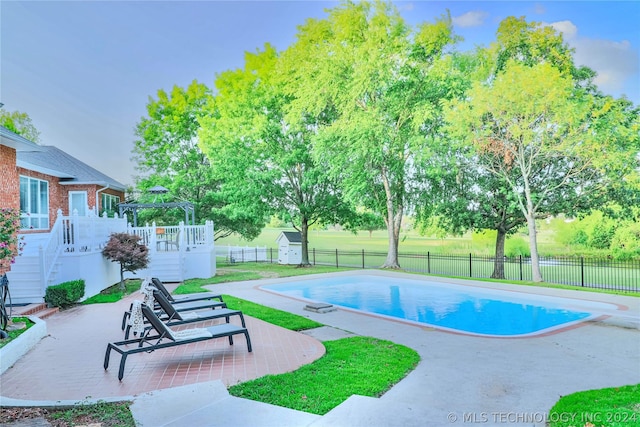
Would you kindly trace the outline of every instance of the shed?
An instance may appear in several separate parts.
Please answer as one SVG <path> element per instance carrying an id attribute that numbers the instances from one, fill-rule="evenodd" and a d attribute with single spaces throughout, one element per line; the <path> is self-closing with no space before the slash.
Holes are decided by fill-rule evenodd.
<path id="1" fill-rule="evenodd" d="M 281 232 L 276 241 L 278 244 L 278 264 L 300 264 L 301 262 L 302 245 L 301 232 L 288 232 Z"/>

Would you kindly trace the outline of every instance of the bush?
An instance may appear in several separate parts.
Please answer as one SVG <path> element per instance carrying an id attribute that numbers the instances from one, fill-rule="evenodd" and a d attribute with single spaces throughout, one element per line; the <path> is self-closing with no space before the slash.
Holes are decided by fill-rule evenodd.
<path id="1" fill-rule="evenodd" d="M 530 256 L 530 248 L 529 243 L 519 236 L 514 236 L 507 239 L 505 243 L 505 255 L 508 257 L 526 256 Z"/>
<path id="2" fill-rule="evenodd" d="M 48 287 L 45 294 L 45 302 L 53 306 L 64 308 L 72 305 L 78 302 L 85 294 L 85 284 L 84 280 L 75 280 Z"/>

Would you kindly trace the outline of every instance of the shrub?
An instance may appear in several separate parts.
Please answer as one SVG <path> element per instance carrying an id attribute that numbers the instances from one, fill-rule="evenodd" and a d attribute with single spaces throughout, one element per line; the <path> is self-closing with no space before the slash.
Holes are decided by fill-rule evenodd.
<path id="1" fill-rule="evenodd" d="M 75 280 L 48 287 L 45 294 L 45 302 L 53 306 L 64 308 L 72 305 L 78 302 L 85 294 L 85 280 Z"/>
<path id="2" fill-rule="evenodd" d="M 10 270 L 10 265 L 14 263 L 15 257 L 19 255 L 22 249 L 23 244 L 21 241 L 22 238 L 18 236 L 18 232 L 20 229 L 20 214 L 18 210 L 7 208 L 0 208 L 0 275 Z"/>
<path id="3" fill-rule="evenodd" d="M 615 258 L 620 260 L 631 259 L 638 257 L 640 257 L 640 223 L 625 223 L 617 229 L 612 239 L 611 248 Z"/>
<path id="4" fill-rule="evenodd" d="M 508 257 L 526 256 L 530 256 L 530 248 L 529 243 L 519 236 L 515 236 L 507 239 L 505 243 L 505 255 Z"/>

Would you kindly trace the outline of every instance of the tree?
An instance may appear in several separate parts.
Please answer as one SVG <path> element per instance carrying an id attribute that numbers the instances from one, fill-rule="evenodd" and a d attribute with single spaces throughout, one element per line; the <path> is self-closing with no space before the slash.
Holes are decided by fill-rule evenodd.
<path id="1" fill-rule="evenodd" d="M 40 133 L 33 124 L 31 119 L 28 114 L 17 111 L 10 112 L 0 108 L 0 125 L 21 136 L 35 143 L 40 143 Z"/>
<path id="2" fill-rule="evenodd" d="M 261 214 L 248 210 L 236 210 L 228 208 L 232 205 L 228 199 L 233 196 L 220 191 L 220 183 L 213 176 L 209 160 L 198 146 L 197 132 L 200 126 L 198 118 L 205 114 L 204 107 L 212 92 L 204 85 L 194 81 L 185 89 L 175 85 L 169 94 L 163 90 L 157 91 L 157 99 L 150 98 L 147 107 L 148 117 L 142 118 L 136 127 L 135 133 L 137 137 L 133 151 L 138 170 L 141 174 L 137 179 L 137 188 L 141 193 L 140 202 L 152 202 L 157 196 L 146 194 L 147 190 L 160 184 L 169 190 L 166 201 L 188 201 L 194 204 L 197 221 L 213 220 L 216 226 L 215 233 L 215 240 L 235 232 L 248 238 L 256 237 L 262 228 L 263 218 Z M 177 210 L 170 212 L 158 210 L 141 212 L 141 218 L 168 223 L 179 221 L 183 213 Z"/>
<path id="3" fill-rule="evenodd" d="M 120 283 L 119 287 L 121 291 L 125 291 L 124 276 L 124 271 L 134 272 L 140 269 L 147 267 L 149 261 L 148 254 L 148 247 L 138 242 L 142 239 L 139 236 L 126 233 L 112 233 L 108 242 L 102 251 L 103 256 L 111 261 L 120 263 Z"/>
<path id="4" fill-rule="evenodd" d="M 528 228 L 532 262 L 532 277 L 535 282 L 543 281 L 540 271 L 535 219 L 556 212 L 573 213 L 578 206 L 584 209 L 602 201 L 605 194 L 607 179 L 629 167 L 623 160 L 635 157 L 633 144 L 615 136 L 623 133 L 617 130 L 614 135 L 601 132 L 599 128 L 613 130 L 613 122 L 620 126 L 620 120 L 605 110 L 604 105 L 586 91 L 576 87 L 575 81 L 549 63 L 541 63 L 530 67 L 511 61 L 495 79 L 487 83 L 477 82 L 467 94 L 467 100 L 453 102 L 445 115 L 457 137 L 471 141 L 484 159 L 487 170 L 501 179 L 516 197 L 517 205 L 526 219 Z M 604 153 L 610 157 L 608 172 L 599 158 Z"/>
<path id="5" fill-rule="evenodd" d="M 373 230 L 379 230 L 385 228 L 385 224 L 384 220 L 380 215 L 367 211 L 358 214 L 357 224 L 357 228 L 361 230 L 365 230 L 369 232 L 369 236 L 371 239 Z"/>
<path id="6" fill-rule="evenodd" d="M 414 33 L 391 4 L 379 2 L 345 2 L 330 11 L 326 20 L 309 20 L 299 29 L 298 40 L 282 54 L 286 65 L 284 72 L 287 93 L 294 97 L 287 116 L 293 121 L 301 121 L 309 116 L 322 118 L 314 142 L 314 158 L 326 166 L 331 176 L 338 180 L 352 204 L 367 208 L 383 217 L 387 227 L 389 244 L 384 268 L 399 268 L 398 255 L 399 234 L 404 213 L 411 210 L 415 195 L 426 190 L 420 183 L 425 168 L 431 167 L 428 154 L 440 121 L 440 104 L 456 91 L 456 78 L 451 72 L 450 59 L 444 55 L 445 48 L 454 41 L 450 19 L 446 17 L 432 24 L 422 24 Z"/>
<path id="7" fill-rule="evenodd" d="M 221 191 L 233 196 L 232 203 L 237 206 L 236 210 L 251 209 L 256 212 L 261 212 L 265 218 L 272 212 L 301 232 L 302 242 L 302 266 L 310 265 L 308 255 L 308 232 L 311 225 L 328 222 L 342 222 L 351 214 L 349 206 L 342 202 L 340 191 L 328 177 L 323 167 L 312 158 L 310 144 L 315 131 L 315 125 L 311 120 L 295 126 L 284 118 L 284 109 L 291 97 L 284 94 L 282 84 L 277 78 L 278 54 L 272 46 L 266 45 L 264 50 L 245 54 L 245 68 L 223 72 L 216 79 L 217 94 L 208 105 L 208 114 L 201 118 L 200 140 L 202 149 L 208 155 L 214 176 L 221 182 Z"/>

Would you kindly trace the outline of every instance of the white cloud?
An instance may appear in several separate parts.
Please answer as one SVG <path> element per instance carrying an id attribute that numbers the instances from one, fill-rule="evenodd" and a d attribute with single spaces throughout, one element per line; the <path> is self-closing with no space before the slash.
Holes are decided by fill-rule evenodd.
<path id="1" fill-rule="evenodd" d="M 636 81 L 640 67 L 640 56 L 638 50 L 628 40 L 618 41 L 581 37 L 578 32 L 578 28 L 570 21 L 559 21 L 548 25 L 563 33 L 564 40 L 575 49 L 574 59 L 577 65 L 585 65 L 598 73 L 594 81 L 603 92 L 617 97 L 626 91 L 626 95 L 632 100 L 635 96 L 630 91 L 638 91 L 638 82 Z"/>
<path id="2" fill-rule="evenodd" d="M 400 2 L 395 4 L 399 11 L 411 11 L 413 10 L 415 6 L 414 3 L 410 2 Z"/>
<path id="3" fill-rule="evenodd" d="M 546 13 L 546 9 L 544 5 L 540 3 L 536 3 L 534 7 L 534 13 L 537 14 L 542 14 Z"/>
<path id="4" fill-rule="evenodd" d="M 452 21 L 455 26 L 464 27 L 475 27 L 483 25 L 485 19 L 490 15 L 486 12 L 482 11 L 471 11 L 462 15 L 452 18 Z"/>
<path id="5" fill-rule="evenodd" d="M 569 40 L 574 38 L 577 34 L 577 27 L 570 21 L 566 20 L 564 21 L 560 21 L 549 24 L 547 24 L 563 34 L 565 41 L 569 41 Z"/>

